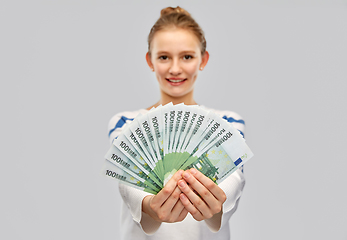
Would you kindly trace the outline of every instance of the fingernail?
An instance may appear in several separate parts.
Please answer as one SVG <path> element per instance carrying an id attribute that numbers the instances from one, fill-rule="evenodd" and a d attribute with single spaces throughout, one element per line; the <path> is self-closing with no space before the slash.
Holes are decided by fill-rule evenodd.
<path id="1" fill-rule="evenodd" d="M 194 168 L 191 168 L 193 169 L 190 169 L 190 171 L 194 176 L 197 172 L 198 171 Z"/>
<path id="2" fill-rule="evenodd" d="M 181 194 L 180 197 L 182 200 L 185 200 L 186 198 L 184 194 Z"/>
<path id="3" fill-rule="evenodd" d="M 184 172 L 183 177 L 185 178 L 189 178 L 190 176 L 190 174 L 186 172 Z"/>
<path id="4" fill-rule="evenodd" d="M 186 184 L 182 181 L 180 181 L 179 184 L 180 187 L 184 187 L 185 185 Z"/>

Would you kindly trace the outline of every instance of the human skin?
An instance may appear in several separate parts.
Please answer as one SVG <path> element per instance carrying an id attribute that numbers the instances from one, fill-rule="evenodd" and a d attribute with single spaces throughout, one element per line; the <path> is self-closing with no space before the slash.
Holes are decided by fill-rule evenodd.
<path id="1" fill-rule="evenodd" d="M 195 35 L 188 30 L 177 28 L 171 28 L 166 30 L 162 30 L 156 33 L 151 43 L 151 53 L 146 53 L 146 59 L 149 66 L 155 73 L 160 88 L 161 98 L 157 105 L 161 104 L 165 104 L 172 101 L 174 104 L 183 102 L 188 105 L 196 103 L 193 98 L 194 87 L 199 71 L 205 67 L 209 58 L 208 52 L 205 52 L 202 56 L 199 41 Z"/>
<path id="2" fill-rule="evenodd" d="M 185 171 L 181 170 L 177 171 L 161 191 L 156 195 L 146 196 L 142 203 L 142 210 L 158 222 L 168 222 L 170 223 L 183 221 L 188 212 L 192 215 L 194 219 L 198 221 L 205 220 L 211 220 L 210 224 L 220 225 L 220 221 L 222 210 L 222 204 L 226 201 L 226 196 L 222 189 L 211 180 L 195 169 L 194 168 Z"/>
<path id="3" fill-rule="evenodd" d="M 173 27 L 159 31 L 155 35 L 151 43 L 151 52 L 146 54 L 146 59 L 149 66 L 155 74 L 159 84 L 161 97 L 159 101 L 147 109 L 172 102 L 173 104 L 184 103 L 187 105 L 197 104 L 193 97 L 194 87 L 199 71 L 204 69 L 209 59 L 209 54 L 207 51 L 202 55 L 199 40 L 193 33 L 188 30 Z M 156 195 L 146 196 L 142 202 L 142 211 L 146 213 L 158 222 L 179 222 L 183 220 L 189 212 L 197 221 L 205 220 L 209 221 L 213 224 L 220 225 L 222 206 L 226 199 L 225 193 L 211 180 L 195 169 L 192 169 L 184 171 L 179 169 L 161 191 Z"/>
<path id="4" fill-rule="evenodd" d="M 177 185 L 177 183 L 182 177 L 183 170 L 178 170 L 168 182 L 165 186 L 157 195 L 147 196 L 143 199 L 142 207 L 143 211 L 153 218 L 155 220 L 159 222 L 168 222 L 170 223 L 182 221 L 188 213 L 188 211 L 180 200 L 181 191 Z"/>

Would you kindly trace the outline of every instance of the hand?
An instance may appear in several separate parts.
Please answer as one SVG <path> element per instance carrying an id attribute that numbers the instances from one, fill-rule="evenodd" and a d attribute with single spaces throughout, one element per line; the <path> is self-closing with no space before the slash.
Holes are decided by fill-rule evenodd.
<path id="1" fill-rule="evenodd" d="M 142 206 L 143 211 L 151 216 L 155 220 L 159 222 L 168 222 L 170 223 L 183 221 L 186 216 L 188 212 L 184 207 L 179 197 L 182 191 L 178 188 L 177 183 L 182 177 L 183 170 L 178 170 L 168 182 L 165 186 L 157 195 L 153 195 L 147 196 L 143 199 Z"/>
<path id="2" fill-rule="evenodd" d="M 179 188 L 182 192 L 180 196 L 181 201 L 184 207 L 188 210 L 195 220 L 199 221 L 212 218 L 216 214 L 221 213 L 223 204 L 226 200 L 226 196 L 223 190 L 216 184 L 210 179 L 197 170 L 193 168 L 189 170 L 186 170 L 183 174 L 183 179 L 178 181 Z"/>

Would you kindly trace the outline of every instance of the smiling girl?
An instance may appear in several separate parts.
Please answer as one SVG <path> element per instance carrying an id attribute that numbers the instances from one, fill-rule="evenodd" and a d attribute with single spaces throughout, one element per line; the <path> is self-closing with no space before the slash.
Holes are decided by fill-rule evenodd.
<path id="1" fill-rule="evenodd" d="M 217 185 L 194 168 L 186 171 L 181 170 L 175 173 L 171 179 L 156 196 L 120 183 L 119 188 L 123 200 L 121 220 L 121 239 L 187 239 L 191 240 L 200 239 L 230 239 L 229 220 L 236 210 L 245 182 L 243 174 L 240 168 L 218 185 Z M 193 94 L 199 71 L 203 70 L 209 59 L 209 54 L 206 50 L 206 42 L 203 31 L 187 11 L 179 7 L 175 8 L 168 7 L 161 11 L 161 15 L 150 31 L 148 38 L 148 51 L 146 55 L 146 60 L 151 70 L 155 73 L 160 89 L 160 98 L 158 102 L 146 109 L 130 112 L 123 112 L 116 115 L 109 121 L 109 136 L 111 141 L 119 135 L 125 125 L 140 113 L 144 114 L 151 108 L 171 102 L 175 104 L 183 103 L 187 105 L 196 105 Z M 233 125 L 242 133 L 244 132 L 244 122 L 238 114 L 230 111 L 221 111 L 210 109 L 214 111 Z"/>

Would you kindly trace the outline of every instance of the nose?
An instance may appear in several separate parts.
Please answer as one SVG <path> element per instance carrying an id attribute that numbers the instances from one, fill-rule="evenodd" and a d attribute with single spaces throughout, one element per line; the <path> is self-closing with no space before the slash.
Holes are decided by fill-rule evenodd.
<path id="1" fill-rule="evenodd" d="M 173 75 L 179 75 L 182 71 L 182 67 L 181 69 L 180 63 L 178 59 L 173 59 L 171 62 L 171 67 L 170 65 L 169 73 Z"/>

